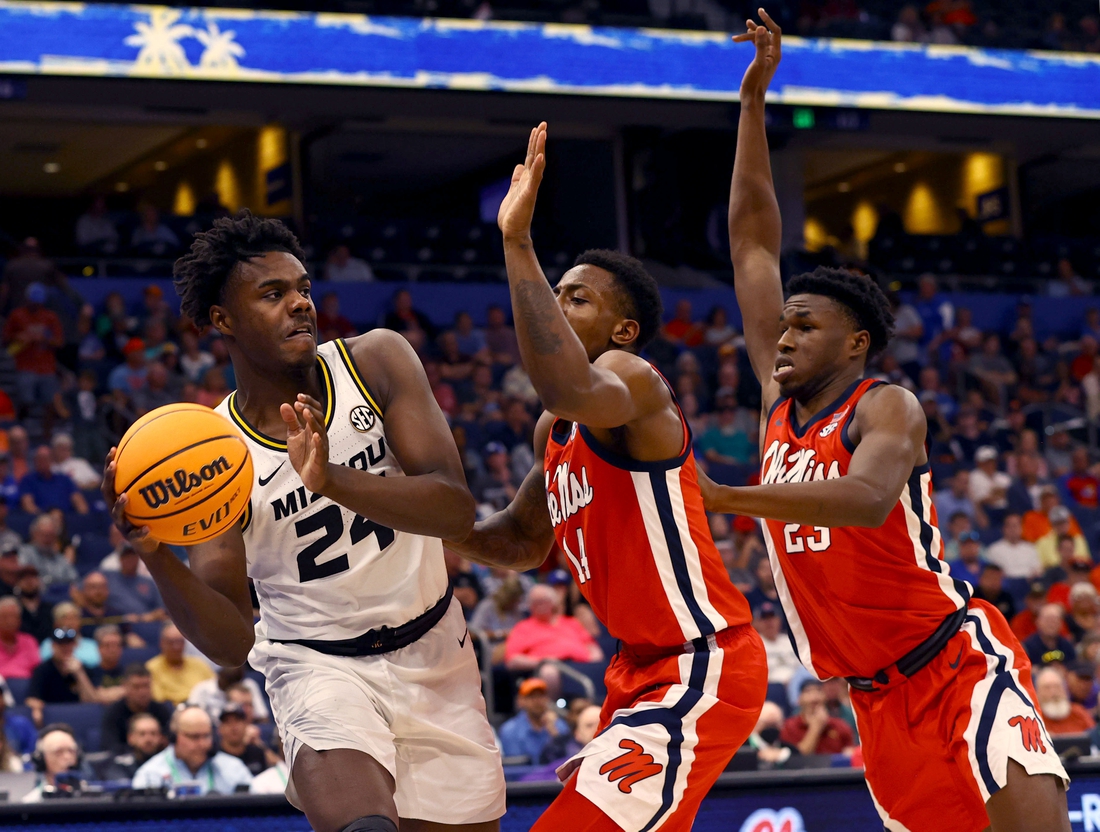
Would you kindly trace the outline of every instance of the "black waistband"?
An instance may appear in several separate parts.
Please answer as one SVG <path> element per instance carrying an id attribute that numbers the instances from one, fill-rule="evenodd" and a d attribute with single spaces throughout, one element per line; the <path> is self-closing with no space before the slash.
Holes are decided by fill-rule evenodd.
<path id="1" fill-rule="evenodd" d="M 895 663 L 896 670 L 907 678 L 912 676 L 925 666 L 945 647 L 947 643 L 960 629 L 968 612 L 968 606 L 964 604 L 959 609 L 947 616 L 929 637 Z M 873 692 L 877 685 L 886 685 L 889 681 L 889 675 L 885 669 L 875 674 L 873 678 L 847 677 L 847 681 L 855 689 L 866 692 Z"/>
<path id="2" fill-rule="evenodd" d="M 425 612 L 416 618 L 395 628 L 383 627 L 371 630 L 357 637 L 335 641 L 321 640 L 296 640 L 270 639 L 274 642 L 281 643 L 298 644 L 328 655 L 351 657 L 377 655 L 388 653 L 404 648 L 417 641 L 433 628 L 442 618 L 448 609 L 453 593 L 453 587 L 448 583 L 447 590 L 439 601 Z"/>

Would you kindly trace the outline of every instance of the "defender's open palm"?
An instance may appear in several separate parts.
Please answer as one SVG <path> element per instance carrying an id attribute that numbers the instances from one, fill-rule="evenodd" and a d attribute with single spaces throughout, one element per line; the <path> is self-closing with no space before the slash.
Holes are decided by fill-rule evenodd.
<path id="1" fill-rule="evenodd" d="M 293 405 L 285 403 L 280 406 L 280 413 L 287 426 L 287 452 L 292 465 L 299 475 L 305 488 L 312 493 L 321 493 L 328 480 L 329 444 L 320 403 L 308 395 L 299 394 Z"/>
<path id="2" fill-rule="evenodd" d="M 741 98 L 749 96 L 763 96 L 771 82 L 781 58 L 781 42 L 782 30 L 770 17 L 764 9 L 757 9 L 764 25 L 759 25 L 750 19 L 746 21 L 747 32 L 733 37 L 734 42 L 755 42 L 756 54 L 746 71 L 741 84 Z"/>
<path id="3" fill-rule="evenodd" d="M 548 125 L 544 122 L 531 131 L 525 162 L 521 165 L 517 165 L 513 173 L 509 190 L 501 204 L 498 214 L 498 225 L 505 238 L 523 238 L 529 236 L 538 191 L 545 168 L 545 145 Z"/>

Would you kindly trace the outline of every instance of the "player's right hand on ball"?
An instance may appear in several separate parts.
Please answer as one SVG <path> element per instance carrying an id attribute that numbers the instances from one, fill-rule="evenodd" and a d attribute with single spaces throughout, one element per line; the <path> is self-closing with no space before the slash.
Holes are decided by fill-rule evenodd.
<path id="1" fill-rule="evenodd" d="M 125 516 L 125 508 L 129 499 L 129 494 L 116 495 L 115 484 L 117 447 L 112 447 L 107 456 L 101 491 L 115 524 L 139 554 L 150 554 L 160 546 L 159 541 L 151 537 L 148 526 L 137 527 Z"/>

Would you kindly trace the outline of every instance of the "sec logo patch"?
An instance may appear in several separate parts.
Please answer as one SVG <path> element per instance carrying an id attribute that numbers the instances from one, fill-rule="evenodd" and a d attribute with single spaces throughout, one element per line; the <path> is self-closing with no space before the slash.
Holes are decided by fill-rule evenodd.
<path id="1" fill-rule="evenodd" d="M 353 428 L 360 432 L 366 433 L 373 427 L 375 420 L 374 412 L 367 406 L 361 405 L 354 408 L 349 415 L 349 420 Z"/>

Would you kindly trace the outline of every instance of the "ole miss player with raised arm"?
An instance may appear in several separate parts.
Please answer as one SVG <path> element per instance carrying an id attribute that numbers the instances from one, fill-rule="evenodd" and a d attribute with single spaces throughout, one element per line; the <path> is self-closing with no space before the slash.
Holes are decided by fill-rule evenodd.
<path id="1" fill-rule="evenodd" d="M 532 131 L 525 165 L 517 166 L 500 214 L 517 335 L 524 365 L 546 409 L 536 428 L 535 445 L 544 462 L 528 476 L 510 507 L 479 524 L 455 549 L 480 563 L 527 569 L 541 564 L 556 539 L 581 590 L 601 622 L 624 644 L 606 673 L 607 691 L 598 736 L 558 772 L 566 787 L 533 829 L 539 832 L 689 830 L 703 796 L 753 729 L 766 693 L 766 659 L 760 638 L 751 627 L 749 605 L 731 583 L 710 534 L 697 481 L 690 431 L 666 382 L 638 353 L 660 327 L 661 303 L 656 284 L 637 260 L 609 251 L 586 252 L 551 291 L 533 250 L 529 229 L 545 162 L 546 124 Z"/>
<path id="2" fill-rule="evenodd" d="M 903 388 L 863 379 L 867 360 L 887 344 L 893 325 L 886 298 L 871 279 L 829 268 L 792 278 L 784 303 L 779 266 L 781 223 L 771 178 L 764 117 L 764 94 L 780 59 L 780 31 L 761 9 L 765 27 L 748 22 L 748 32 L 737 39 L 755 41 L 756 55 L 742 82 L 740 123 L 731 192 L 729 224 L 736 287 L 750 360 L 763 389 L 761 486 L 731 489 L 702 482 L 707 510 L 766 517 L 765 535 L 776 584 L 802 662 L 819 677 L 848 677 L 863 748 L 868 785 L 886 828 L 897 832 L 1070 831 L 1065 794 L 1066 776 L 1036 708 L 1029 661 L 998 609 L 972 597 L 969 584 L 953 578 L 943 560 L 925 444 L 926 421 L 916 398 Z"/>

